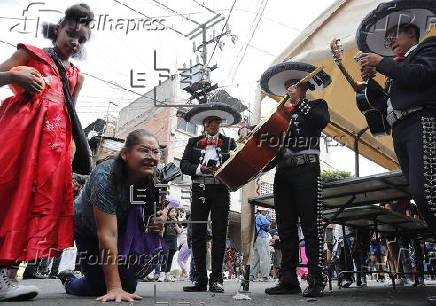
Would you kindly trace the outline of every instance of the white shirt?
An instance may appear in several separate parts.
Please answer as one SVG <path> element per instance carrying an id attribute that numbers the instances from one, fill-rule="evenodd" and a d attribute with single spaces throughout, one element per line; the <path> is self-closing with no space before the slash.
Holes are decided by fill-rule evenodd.
<path id="1" fill-rule="evenodd" d="M 387 114 L 389 114 L 394 110 L 391 102 L 391 101 L 390 97 L 387 101 Z M 405 53 L 404 57 L 407 57 L 412 51 L 416 49 L 418 45 L 417 44 L 413 46 Z M 390 93 L 390 89 L 389 87 L 389 91 Z"/>
<path id="2" fill-rule="evenodd" d="M 202 162 L 203 164 L 208 162 L 210 160 L 217 160 L 216 166 L 218 167 L 220 164 L 219 158 L 218 154 L 216 150 L 216 145 L 207 145 L 205 149 L 205 153 L 204 158 Z M 210 174 L 206 174 L 202 173 L 200 169 L 202 165 L 202 164 L 199 164 L 196 171 L 196 175 L 199 176 L 213 176 Z M 214 138 L 219 139 L 219 133 L 215 134 L 217 135 L 211 136 L 207 134 L 206 133 L 206 138 Z"/>

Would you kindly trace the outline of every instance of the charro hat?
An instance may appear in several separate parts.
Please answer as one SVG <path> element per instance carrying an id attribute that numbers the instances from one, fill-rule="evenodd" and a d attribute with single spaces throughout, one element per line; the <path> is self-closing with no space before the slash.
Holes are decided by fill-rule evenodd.
<path id="1" fill-rule="evenodd" d="M 212 116 L 221 118 L 222 120 L 221 126 L 230 126 L 239 123 L 241 120 L 241 116 L 239 112 L 228 104 L 217 102 L 212 102 L 208 103 L 202 104 L 194 107 L 184 115 L 185 120 L 194 124 L 198 125 L 202 125 L 205 119 Z"/>
<path id="2" fill-rule="evenodd" d="M 278 64 L 267 69 L 261 76 L 260 85 L 263 91 L 269 94 L 277 96 L 284 96 L 287 92 L 285 87 L 285 83 L 290 80 L 300 80 L 312 72 L 317 68 L 313 65 L 301 62 L 295 62 L 289 61 Z M 314 91 L 322 89 L 326 87 L 331 83 L 331 79 L 329 75 L 323 71 L 313 77 L 308 81 L 311 85 L 310 90 Z"/>
<path id="3" fill-rule="evenodd" d="M 387 31 L 395 27 L 412 24 L 419 28 L 421 38 L 430 30 L 436 19 L 436 1 L 432 0 L 396 0 L 380 4 L 363 19 L 358 28 L 356 35 L 356 40 L 358 49 L 364 52 L 372 52 L 384 56 L 395 56 L 391 49 L 385 46 L 385 35 Z"/>

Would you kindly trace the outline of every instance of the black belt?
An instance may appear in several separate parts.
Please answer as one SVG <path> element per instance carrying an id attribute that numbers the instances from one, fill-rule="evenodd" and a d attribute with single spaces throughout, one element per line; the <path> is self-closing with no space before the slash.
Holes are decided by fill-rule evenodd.
<path id="1" fill-rule="evenodd" d="M 390 126 L 393 127 L 394 124 L 398 121 L 412 114 L 425 109 L 425 108 L 421 106 L 416 106 L 418 107 L 413 107 L 407 110 L 394 110 L 388 114 L 387 113 L 386 119 Z"/>
<path id="2" fill-rule="evenodd" d="M 319 163 L 319 155 L 317 154 L 301 154 L 299 155 L 295 155 L 287 157 L 280 161 L 278 165 L 279 168 L 295 167 L 300 166 L 305 164 L 318 163 Z"/>
<path id="3" fill-rule="evenodd" d="M 192 183 L 201 184 L 222 184 L 222 182 L 214 177 L 212 176 L 202 176 L 198 177 L 194 178 L 196 179 L 192 179 Z"/>

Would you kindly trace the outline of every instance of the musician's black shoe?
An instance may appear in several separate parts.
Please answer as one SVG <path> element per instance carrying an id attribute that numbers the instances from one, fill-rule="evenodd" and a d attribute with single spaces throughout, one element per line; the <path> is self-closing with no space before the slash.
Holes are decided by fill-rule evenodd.
<path id="1" fill-rule="evenodd" d="M 299 294 L 301 293 L 301 289 L 297 281 L 295 284 L 282 282 L 281 281 L 274 287 L 266 288 L 265 291 L 266 294 L 273 295 L 295 294 Z"/>
<path id="2" fill-rule="evenodd" d="M 188 292 L 200 292 L 207 291 L 207 282 L 201 282 L 194 281 L 194 285 L 190 286 L 185 286 L 183 287 L 183 291 Z"/>
<path id="3" fill-rule="evenodd" d="M 212 292 L 219 293 L 223 293 L 224 291 L 223 284 L 221 282 L 217 281 L 210 283 L 209 286 L 209 291 Z"/>
<path id="4" fill-rule="evenodd" d="M 305 297 L 321 297 L 323 294 L 324 284 L 322 278 L 315 278 L 317 279 L 311 278 L 309 275 L 308 282 L 308 287 L 304 290 L 303 295 Z"/>

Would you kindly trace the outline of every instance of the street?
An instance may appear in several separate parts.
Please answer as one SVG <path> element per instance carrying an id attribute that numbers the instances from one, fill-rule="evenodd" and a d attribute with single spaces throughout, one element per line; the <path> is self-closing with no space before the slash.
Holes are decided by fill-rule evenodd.
<path id="1" fill-rule="evenodd" d="M 264 289 L 275 284 L 275 282 L 254 282 L 250 284 L 250 294 L 251 300 L 238 300 L 232 299 L 239 287 L 239 282 L 233 280 L 224 282 L 225 294 L 213 294 L 209 292 L 193 293 L 186 293 L 182 291 L 182 286 L 190 284 L 185 281 L 158 283 L 138 283 L 137 292 L 144 299 L 133 304 L 140 305 L 258 305 L 330 305 L 334 306 L 345 305 L 412 305 L 417 306 L 426 305 L 426 297 L 436 295 L 436 281 L 426 281 L 427 285 L 415 288 L 408 286 L 398 288 L 394 290 L 385 283 L 379 283 L 369 280 L 367 288 L 358 288 L 354 287 L 339 290 L 334 280 L 333 292 L 327 292 L 324 297 L 316 299 L 305 299 L 301 295 L 269 296 L 264 293 Z M 23 280 L 22 284 L 35 285 L 40 288 L 40 293 L 33 301 L 9 303 L 19 305 L 61 305 L 65 306 L 76 305 L 101 305 L 90 297 L 78 297 L 66 295 L 64 289 L 59 280 L 47 279 L 49 280 Z M 154 297 L 154 286 L 156 290 L 156 297 Z M 302 290 L 307 285 L 303 283 Z"/>

